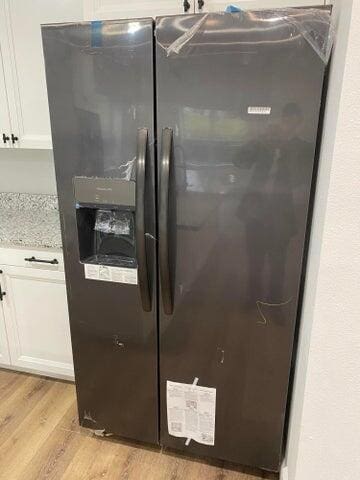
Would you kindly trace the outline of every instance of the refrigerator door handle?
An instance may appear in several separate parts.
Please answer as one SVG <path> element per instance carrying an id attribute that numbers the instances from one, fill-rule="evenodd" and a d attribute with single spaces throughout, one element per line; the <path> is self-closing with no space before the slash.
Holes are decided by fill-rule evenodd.
<path id="1" fill-rule="evenodd" d="M 146 176 L 146 168 L 148 148 L 148 130 L 145 128 L 139 128 L 137 135 L 137 146 L 136 169 L 136 210 L 135 214 L 136 230 L 136 252 L 138 267 L 138 279 L 143 310 L 147 312 L 151 311 L 151 300 L 147 261 L 145 228 L 145 198 Z"/>
<path id="2" fill-rule="evenodd" d="M 169 186 L 171 163 L 171 159 L 173 147 L 173 130 L 165 127 L 162 131 L 162 148 L 161 155 L 160 178 L 159 221 L 159 257 L 160 279 L 164 313 L 171 316 L 173 310 L 173 306 L 171 284 L 171 279 L 169 257 Z"/>

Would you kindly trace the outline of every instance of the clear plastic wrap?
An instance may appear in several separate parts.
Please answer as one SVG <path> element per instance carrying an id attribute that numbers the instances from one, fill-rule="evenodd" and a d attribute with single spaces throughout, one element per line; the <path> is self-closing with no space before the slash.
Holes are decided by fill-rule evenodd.
<path id="1" fill-rule="evenodd" d="M 281 27 L 281 23 L 290 25 L 295 28 L 289 31 L 289 40 L 294 39 L 297 35 L 301 35 L 311 46 L 324 63 L 327 64 L 329 60 L 335 34 L 335 30 L 331 20 L 331 14 L 329 9 L 315 8 L 281 8 L 268 10 L 270 9 L 244 11 L 233 13 L 208 13 L 201 15 L 197 15 L 198 18 L 195 23 L 169 45 L 161 42 L 157 37 L 157 42 L 166 52 L 167 56 L 176 55 L 183 53 L 188 54 L 182 50 L 189 42 L 209 29 L 212 30 L 217 23 L 218 17 L 222 15 L 232 15 L 234 22 L 244 23 L 244 29 L 243 33 L 248 29 L 250 34 L 252 29 L 272 29 Z"/>
<path id="2" fill-rule="evenodd" d="M 97 210 L 96 214 L 96 218 L 94 230 L 101 233 L 119 235 L 130 235 L 131 231 L 131 226 L 132 218 L 130 213 L 125 212 L 121 211 L 105 210 Z"/>
<path id="3" fill-rule="evenodd" d="M 118 178 L 128 181 L 130 181 L 135 180 L 136 170 L 136 157 L 135 157 L 130 160 L 129 160 L 124 164 L 119 165 L 118 168 Z"/>
<path id="4" fill-rule="evenodd" d="M 173 54 L 179 54 L 183 47 L 197 34 L 201 31 L 203 25 L 206 21 L 209 15 L 210 14 L 206 14 L 202 16 L 199 16 L 199 20 L 188 30 L 184 32 L 184 34 L 179 37 L 172 43 L 168 47 L 164 47 L 168 57 Z"/>
<path id="5" fill-rule="evenodd" d="M 314 8 L 304 9 L 289 8 L 285 9 L 279 9 L 273 10 L 269 20 L 273 21 L 274 18 L 278 19 L 282 19 L 287 22 L 296 27 L 298 31 L 309 43 L 325 64 L 327 64 L 329 60 L 334 39 L 335 34 L 335 30 L 331 20 L 331 15 L 329 10 L 325 9 Z"/>

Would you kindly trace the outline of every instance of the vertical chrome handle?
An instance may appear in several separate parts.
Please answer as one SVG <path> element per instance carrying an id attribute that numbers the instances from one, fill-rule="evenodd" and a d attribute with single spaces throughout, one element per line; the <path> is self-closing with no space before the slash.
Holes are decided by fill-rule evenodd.
<path id="1" fill-rule="evenodd" d="M 160 178 L 159 218 L 159 257 L 160 279 L 161 288 L 164 312 L 168 315 L 172 314 L 173 309 L 170 268 L 169 257 L 169 184 L 171 164 L 171 160 L 173 145 L 173 131 L 169 128 L 162 129 L 162 146 L 161 155 Z"/>
<path id="2" fill-rule="evenodd" d="M 136 230 L 136 250 L 138 269 L 138 278 L 143 311 L 151 311 L 151 299 L 148 272 L 146 246 L 145 227 L 145 199 L 146 177 L 146 163 L 148 148 L 148 130 L 145 128 L 139 128 L 137 135 L 137 146 L 136 169 L 136 210 L 135 214 Z"/>

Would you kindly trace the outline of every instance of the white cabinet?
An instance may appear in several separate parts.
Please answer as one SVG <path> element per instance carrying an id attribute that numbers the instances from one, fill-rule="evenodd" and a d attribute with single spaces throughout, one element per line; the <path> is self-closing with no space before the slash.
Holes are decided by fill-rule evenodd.
<path id="1" fill-rule="evenodd" d="M 183 0 L 139 0 L 135 1 L 113 0 L 83 0 L 84 12 L 84 16 L 85 20 L 101 20 L 108 19 L 152 17 L 184 13 L 194 13 L 194 0 L 188 0 L 188 3 Z M 184 3 L 189 4 L 184 8 Z"/>
<path id="2" fill-rule="evenodd" d="M 8 101 L 11 122 L 11 126 L 4 123 L 4 128 L 8 128 L 7 132 L 10 137 L 10 145 L 16 148 L 52 148 L 49 113 L 41 35 L 41 24 L 72 21 L 79 21 L 83 19 L 82 0 L 63 0 L 59 1 L 39 0 L 0 0 L 0 45 L 3 63 L 5 83 L 5 89 L 0 78 L 0 108 L 3 103 L 4 91 Z M 18 138 L 13 143 L 11 138 Z M 2 114 L 0 119 L 2 123 Z"/>
<path id="3" fill-rule="evenodd" d="M 10 365 L 10 360 L 8 343 L 4 317 L 3 310 L 0 305 L 0 366 L 6 366 Z M 1 282 L 0 285 L 1 287 Z"/>
<path id="4" fill-rule="evenodd" d="M 1 248 L 0 255 L 0 261 L 4 262 L 4 258 L 9 258 L 9 263 L 27 264 L 27 266 L 8 265 L 0 264 L 0 281 L 2 292 L 7 292 L 2 300 L 0 308 L 0 363 L 19 370 L 29 371 L 35 373 L 69 379 L 74 379 L 70 332 L 68 315 L 64 274 L 61 259 L 57 265 L 44 264 L 24 261 L 30 255 L 42 259 L 60 258 L 58 253 L 29 252 L 24 250 L 15 250 L 6 252 Z"/>
<path id="5" fill-rule="evenodd" d="M 210 0 L 195 0 L 195 12 L 214 12 L 225 11 L 226 7 L 230 5 L 238 6 L 243 9 L 266 8 L 288 7 L 309 6 L 324 4 L 324 0 L 320 0 L 317 2 L 313 0 L 250 0 L 232 1 Z M 202 5 L 202 9 L 198 7 Z"/>
<path id="6" fill-rule="evenodd" d="M 2 56 L 1 45 L 0 46 L 0 138 L 0 148 L 9 148 L 11 144 L 10 143 L 10 135 L 11 129 L 9 113 L 7 95 L 5 84 Z"/>

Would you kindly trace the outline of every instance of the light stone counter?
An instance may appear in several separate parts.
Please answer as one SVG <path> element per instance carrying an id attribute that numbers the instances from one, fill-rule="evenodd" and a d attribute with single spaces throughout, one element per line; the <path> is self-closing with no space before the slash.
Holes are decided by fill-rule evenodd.
<path id="1" fill-rule="evenodd" d="M 0 193 L 0 246 L 18 246 L 48 248 L 62 248 L 57 197 L 54 195 L 15 193 Z"/>

